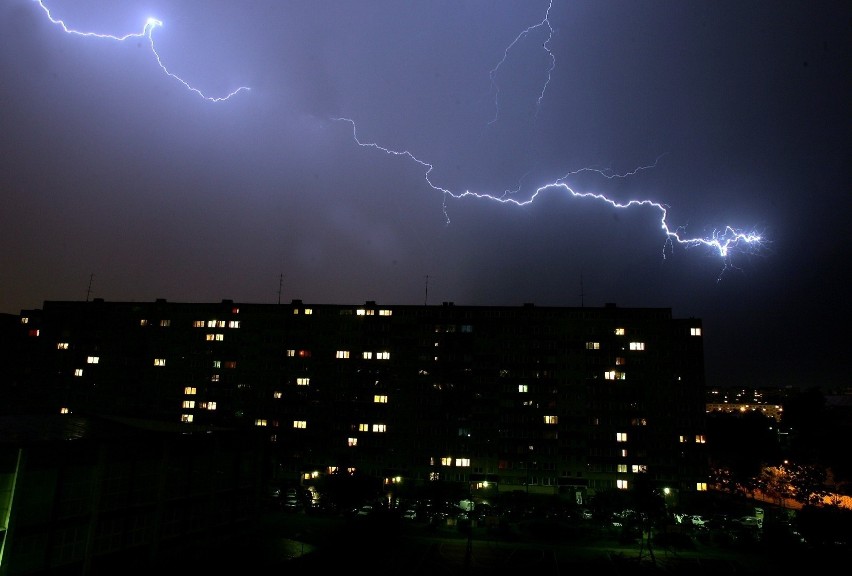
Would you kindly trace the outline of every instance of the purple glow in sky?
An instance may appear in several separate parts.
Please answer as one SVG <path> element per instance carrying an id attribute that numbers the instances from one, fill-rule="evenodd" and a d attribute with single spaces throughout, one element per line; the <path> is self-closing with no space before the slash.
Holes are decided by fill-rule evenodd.
<path id="1" fill-rule="evenodd" d="M 98 0 L 0 0 L 6 31 L 0 38 L 0 157 L 3 209 L 0 213 L 0 312 L 14 313 L 49 300 L 84 300 L 92 277 L 92 295 L 110 300 L 139 300 L 276 302 L 282 276 L 282 298 L 334 303 L 421 303 L 428 275 L 430 304 L 448 301 L 467 304 L 671 307 L 675 316 L 704 319 L 708 385 L 848 385 L 836 363 L 845 353 L 841 331 L 849 256 L 850 124 L 850 8 L 841 3 L 648 0 L 368 2 L 157 0 L 145 3 Z"/>

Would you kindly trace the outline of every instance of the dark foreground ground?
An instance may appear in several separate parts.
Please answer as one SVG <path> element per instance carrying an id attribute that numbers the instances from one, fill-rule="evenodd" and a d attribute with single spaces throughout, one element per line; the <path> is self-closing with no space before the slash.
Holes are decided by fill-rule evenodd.
<path id="1" fill-rule="evenodd" d="M 455 525 L 430 526 L 421 522 L 382 518 L 348 517 L 327 517 L 277 511 L 267 515 L 261 523 L 244 533 L 234 535 L 231 545 L 207 558 L 207 567 L 194 564 L 195 573 L 220 574 L 268 573 L 272 574 L 347 573 L 416 576 L 508 575 L 521 576 L 540 573 L 555 576 L 572 574 L 619 575 L 651 574 L 700 575 L 752 575 L 814 572 L 847 565 L 852 558 L 848 548 L 823 548 L 816 550 L 806 546 L 778 546 L 752 545 L 748 547 L 722 546 L 695 538 L 685 538 L 676 546 L 655 546 L 651 551 L 641 539 L 626 541 L 611 527 L 590 522 L 573 523 L 523 523 L 499 529 L 474 526 L 469 535 Z"/>

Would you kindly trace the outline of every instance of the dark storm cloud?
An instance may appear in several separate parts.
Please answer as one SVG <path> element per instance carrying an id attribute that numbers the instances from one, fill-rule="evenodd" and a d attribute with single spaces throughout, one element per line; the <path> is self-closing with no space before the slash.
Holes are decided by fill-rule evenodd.
<path id="1" fill-rule="evenodd" d="M 283 275 L 283 298 L 320 302 L 421 303 L 436 303 L 658 306 L 705 320 L 708 383 L 715 385 L 847 384 L 836 363 L 845 353 L 841 337 L 848 258 L 850 10 L 841 3 L 697 1 L 553 1 L 531 1 L 355 2 L 159 0 L 153 4 L 55 0 L 46 4 L 73 27 L 117 34 L 139 31 L 149 15 L 164 21 L 152 36 L 166 67 L 206 94 L 218 96 L 244 84 L 252 89 L 224 102 L 207 102 L 161 71 L 144 38 L 124 43 L 65 35 L 31 0 L 2 0 L 0 13 L 7 25 L 0 41 L 0 177 L 3 205 L 0 214 L 0 310 L 14 313 L 49 300 L 83 299 L 93 273 L 93 295 L 112 300 L 142 300 L 275 302 Z M 336 117 L 353 119 L 360 141 L 410 153 L 434 167 L 428 178 L 439 187 L 527 199 L 538 186 L 563 176 L 577 192 L 601 192 L 621 201 L 646 198 L 667 205 L 669 225 L 701 238 L 726 225 L 763 232 L 770 242 L 760 251 L 723 261 L 711 249 L 666 245 L 657 209 L 622 210 L 550 189 L 525 207 L 444 196 L 425 181 L 425 167 L 408 158 L 355 144 L 351 124 Z M 591 166 L 611 176 L 653 165 L 626 179 L 573 171 Z"/>

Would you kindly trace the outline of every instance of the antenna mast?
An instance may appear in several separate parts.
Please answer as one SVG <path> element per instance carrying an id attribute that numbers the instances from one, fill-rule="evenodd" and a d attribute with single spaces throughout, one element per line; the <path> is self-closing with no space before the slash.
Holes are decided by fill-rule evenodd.
<path id="1" fill-rule="evenodd" d="M 89 302 L 92 290 L 92 285 L 94 274 L 92 273 L 91 272 L 89 282 L 86 294 L 86 302 Z"/>
<path id="2" fill-rule="evenodd" d="M 425 275 L 425 291 L 424 302 L 424 306 L 426 306 L 428 301 L 428 287 L 429 275 Z"/>
<path id="3" fill-rule="evenodd" d="M 278 305 L 282 304 L 281 303 L 281 299 L 283 280 L 283 274 L 280 274 L 279 279 L 278 300 Z"/>

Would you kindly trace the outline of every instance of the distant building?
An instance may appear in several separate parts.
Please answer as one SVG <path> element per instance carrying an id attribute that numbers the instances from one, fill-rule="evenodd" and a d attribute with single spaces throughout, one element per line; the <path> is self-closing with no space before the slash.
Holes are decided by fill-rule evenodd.
<path id="1" fill-rule="evenodd" d="M 160 421 L 183 426 L 187 432 L 228 428 L 260 431 L 275 458 L 277 474 L 307 484 L 327 474 L 363 473 L 382 481 L 389 492 L 437 481 L 456 484 L 476 494 L 517 491 L 557 495 L 580 502 L 605 489 L 629 489 L 638 473 L 675 491 L 706 491 L 705 402 L 702 324 L 698 319 L 675 319 L 668 308 L 621 308 L 611 304 L 596 308 L 518 306 L 382 305 L 369 301 L 362 305 L 307 304 L 297 299 L 288 304 L 133 302 L 95 301 L 84 302 L 47 301 L 41 310 L 23 310 L 17 323 L 21 342 L 15 363 L 16 405 L 53 415 L 95 415 Z"/>

